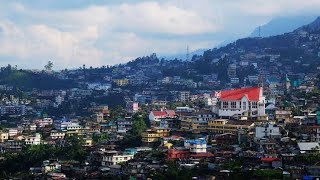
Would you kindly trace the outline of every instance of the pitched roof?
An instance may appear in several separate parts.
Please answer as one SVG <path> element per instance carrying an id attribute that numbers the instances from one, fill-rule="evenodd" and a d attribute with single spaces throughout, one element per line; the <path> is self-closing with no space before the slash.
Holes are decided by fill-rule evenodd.
<path id="1" fill-rule="evenodd" d="M 278 161 L 281 159 L 277 158 L 272 158 L 264 157 L 260 159 L 262 160 L 260 161 L 265 162 L 269 162 L 269 163 L 274 161 Z"/>
<path id="2" fill-rule="evenodd" d="M 174 117 L 176 115 L 174 110 L 167 110 L 165 111 L 152 111 L 152 112 L 154 116 L 158 116 L 159 118 L 159 116 L 164 117 Z"/>
<path id="3" fill-rule="evenodd" d="M 153 115 L 156 116 L 165 116 L 168 114 L 164 111 L 152 111 Z"/>
<path id="4" fill-rule="evenodd" d="M 251 101 L 251 100 L 258 101 L 259 99 L 260 91 L 260 87 L 249 87 L 251 88 L 247 88 L 237 89 L 221 91 L 220 101 L 221 100 L 227 101 L 230 100 L 239 100 L 245 96 Z"/>
<path id="5" fill-rule="evenodd" d="M 309 151 L 313 150 L 313 149 L 318 147 L 318 149 L 320 145 L 318 144 L 320 143 L 314 142 L 301 142 L 297 144 L 299 145 L 298 146 L 301 152 L 302 151 Z"/>
<path id="6" fill-rule="evenodd" d="M 174 110 L 166 110 L 166 112 L 168 115 L 168 116 L 172 117 L 176 115 Z"/>

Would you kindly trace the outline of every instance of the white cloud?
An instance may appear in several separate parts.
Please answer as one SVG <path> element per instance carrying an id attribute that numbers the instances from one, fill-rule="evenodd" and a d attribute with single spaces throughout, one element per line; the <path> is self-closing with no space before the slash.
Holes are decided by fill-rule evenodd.
<path id="1" fill-rule="evenodd" d="M 304 0 L 243 0 L 231 1 L 223 0 L 167 0 L 165 1 L 130 1 L 133 3 L 118 3 L 99 5 L 89 4 L 81 8 L 65 9 L 37 9 L 23 1 L 14 3 L 6 2 L 0 8 L 0 56 L 17 57 L 17 63 L 29 68 L 34 67 L 41 68 L 49 60 L 55 61 L 55 68 L 78 67 L 84 64 L 95 66 L 120 63 L 155 52 L 159 54 L 184 53 L 187 44 L 193 49 L 213 47 L 217 42 L 210 34 L 217 32 L 228 34 L 234 33 L 238 37 L 249 33 L 254 27 L 267 21 L 274 16 L 303 14 L 308 13 L 317 13 L 320 9 L 320 0 Z M 199 36 L 208 38 L 196 38 Z"/>

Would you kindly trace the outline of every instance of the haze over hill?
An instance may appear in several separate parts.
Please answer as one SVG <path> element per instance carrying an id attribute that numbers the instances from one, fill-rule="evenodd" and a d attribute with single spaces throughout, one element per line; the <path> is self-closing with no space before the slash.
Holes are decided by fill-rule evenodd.
<path id="1" fill-rule="evenodd" d="M 291 16 L 287 17 L 277 17 L 272 19 L 271 21 L 264 25 L 260 26 L 260 35 L 259 32 L 259 27 L 258 27 L 251 33 L 249 37 L 257 37 L 262 36 L 260 37 L 265 37 L 283 34 L 294 30 L 315 20 L 317 16 Z"/>
<path id="2" fill-rule="evenodd" d="M 315 20 L 317 16 L 313 16 L 313 15 L 308 16 L 302 15 L 304 16 L 286 16 L 276 17 L 272 19 L 267 23 L 261 26 L 260 27 L 260 36 L 262 37 L 266 37 L 278 35 L 293 31 L 294 30 Z M 189 61 L 193 55 L 199 55 L 203 54 L 204 51 L 211 48 L 217 47 L 217 48 L 225 46 L 230 43 L 237 40 L 238 39 L 245 37 L 246 36 L 235 35 L 233 36 L 221 33 L 219 36 L 210 37 L 210 39 L 216 39 L 218 43 L 212 43 L 212 47 L 208 47 L 207 49 L 200 49 L 189 52 Z M 166 59 L 177 59 L 186 60 L 187 56 L 187 51 L 185 50 L 184 52 L 180 52 L 180 53 L 163 56 Z M 258 37 L 259 35 L 259 27 L 256 27 L 254 31 L 248 36 L 250 37 Z"/>

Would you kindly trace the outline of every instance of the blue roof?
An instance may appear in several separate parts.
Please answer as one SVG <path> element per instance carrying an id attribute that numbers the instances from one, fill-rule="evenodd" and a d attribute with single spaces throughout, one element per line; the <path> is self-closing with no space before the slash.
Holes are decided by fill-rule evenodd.
<path id="1" fill-rule="evenodd" d="M 203 138 L 199 139 L 189 140 L 185 140 L 186 143 L 193 144 L 206 144 L 206 140 Z"/>
<path id="2" fill-rule="evenodd" d="M 137 152 L 137 149 L 135 148 L 126 148 L 125 151 Z"/>

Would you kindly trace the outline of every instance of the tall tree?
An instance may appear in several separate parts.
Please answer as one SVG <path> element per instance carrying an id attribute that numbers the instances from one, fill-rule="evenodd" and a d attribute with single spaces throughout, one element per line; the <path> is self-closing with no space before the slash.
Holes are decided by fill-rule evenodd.
<path id="1" fill-rule="evenodd" d="M 53 62 L 49 61 L 48 62 L 44 67 L 46 71 L 51 71 L 53 67 Z"/>
<path id="2" fill-rule="evenodd" d="M 142 116 L 140 115 L 138 115 L 133 118 L 132 133 L 135 136 L 141 136 L 142 132 L 144 132 L 147 128 L 147 126 Z"/>

